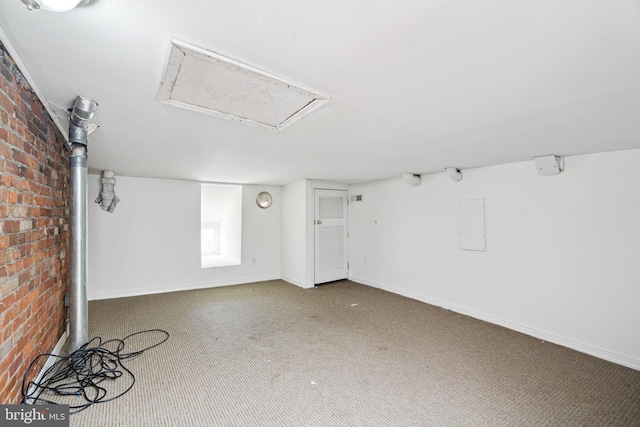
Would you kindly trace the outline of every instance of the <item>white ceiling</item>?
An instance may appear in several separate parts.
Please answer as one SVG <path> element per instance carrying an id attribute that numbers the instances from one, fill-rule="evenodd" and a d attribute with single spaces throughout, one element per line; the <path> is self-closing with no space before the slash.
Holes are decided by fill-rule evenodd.
<path id="1" fill-rule="evenodd" d="M 433 173 L 449 166 L 465 168 L 524 160 L 543 154 L 570 155 L 640 147 L 640 0 L 419 0 L 393 2 L 376 0 L 216 0 L 100 0 L 66 13 L 27 10 L 20 0 L 0 1 L 0 35 L 49 104 L 64 111 L 78 94 L 99 102 L 95 120 L 100 126 L 89 138 L 89 165 L 92 170 L 112 169 L 120 175 L 279 185 L 305 178 L 353 183 L 399 176 L 402 172 Z M 332 99 L 326 105 L 279 133 L 159 103 L 156 98 L 173 38 L 210 50 L 280 77 Z"/>

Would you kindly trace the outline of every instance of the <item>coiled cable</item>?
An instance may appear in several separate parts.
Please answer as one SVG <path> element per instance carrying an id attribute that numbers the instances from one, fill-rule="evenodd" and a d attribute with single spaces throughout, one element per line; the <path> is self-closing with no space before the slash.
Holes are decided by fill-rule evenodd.
<path id="1" fill-rule="evenodd" d="M 68 406 L 71 414 L 79 412 L 96 403 L 104 403 L 119 398 L 130 390 L 135 385 L 135 377 L 132 371 L 123 365 L 123 361 L 140 355 L 150 349 L 158 346 L 168 340 L 170 333 L 161 329 L 149 329 L 131 334 L 121 339 L 113 339 L 103 342 L 101 337 L 95 337 L 67 356 L 63 356 L 46 353 L 38 355 L 30 364 L 23 377 L 22 390 L 22 403 L 36 404 L 41 403 L 56 404 L 74 402 Z M 129 340 L 144 335 L 150 335 L 156 339 L 154 343 L 136 351 L 124 352 Z M 33 368 L 39 365 L 41 359 L 51 357 L 58 360 L 46 369 L 38 380 L 27 381 Z M 115 388 L 111 385 L 114 380 L 129 381 L 116 387 L 123 390 L 112 396 L 108 390 Z M 55 397 L 61 395 L 61 400 Z"/>

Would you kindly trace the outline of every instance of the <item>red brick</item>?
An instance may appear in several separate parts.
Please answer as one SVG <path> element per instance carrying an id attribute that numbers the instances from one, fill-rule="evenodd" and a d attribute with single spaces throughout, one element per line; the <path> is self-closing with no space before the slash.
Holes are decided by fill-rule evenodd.
<path id="1" fill-rule="evenodd" d="M 0 191 L 0 202 L 10 204 L 14 204 L 18 203 L 19 196 L 19 192 L 9 189 L 3 189 L 1 190 Z"/>
<path id="2" fill-rule="evenodd" d="M 22 260 L 22 268 L 25 269 L 26 269 L 32 266 L 33 264 L 33 257 L 31 256 L 29 256 Z"/>
<path id="3" fill-rule="evenodd" d="M 20 384 L 24 370 L 38 354 L 51 351 L 64 330 L 65 310 L 61 301 L 68 287 L 68 262 L 60 254 L 68 252 L 69 240 L 67 203 L 68 190 L 65 186 L 68 179 L 68 146 L 35 94 L 14 64 L 2 60 L 0 69 L 0 232 L 0 342 L 0 403 L 17 403 L 20 397 Z M 58 228 L 58 234 L 54 234 L 54 228 Z M 0 52 L 6 58 L 7 52 Z"/>
<path id="4" fill-rule="evenodd" d="M 4 283 L 3 284 L 3 291 L 2 296 L 0 299 L 0 311 L 3 311 L 9 308 L 16 300 L 18 296 L 15 292 L 10 292 L 14 289 L 10 290 L 4 288 L 4 286 L 8 281 Z"/>
<path id="5" fill-rule="evenodd" d="M 7 372 L 9 366 L 12 361 L 9 357 L 6 357 L 0 360 L 0 372 Z M 2 380 L 1 382 L 0 380 L 0 384 L 3 384 Z"/>
<path id="6" fill-rule="evenodd" d="M 0 179 L 0 184 L 1 184 L 7 187 L 11 187 L 15 186 L 13 184 L 14 177 L 10 175 L 4 174 Z"/>
<path id="7" fill-rule="evenodd" d="M 9 378 L 9 373 L 7 369 L 9 364 L 7 362 L 6 365 L 7 365 L 5 369 L 0 370 L 0 400 L 4 404 L 18 403 L 13 401 L 8 401 L 4 395 L 5 391 L 5 384 L 8 384 Z M 2 367 L 3 363 L 0 363 L 0 367 Z"/>
<path id="8" fill-rule="evenodd" d="M 12 220 L 6 220 L 2 225 L 2 230 L 4 234 L 18 233 L 20 230 L 20 221 Z"/>
<path id="9" fill-rule="evenodd" d="M 9 115 L 13 114 L 13 113 L 15 109 L 14 105 L 8 97 L 4 94 L 0 92 L 0 109 L 6 111 Z"/>
<path id="10" fill-rule="evenodd" d="M 38 297 L 39 295 L 37 291 L 33 291 L 20 300 L 20 308 L 21 312 L 24 312 L 31 304 L 32 306 L 34 302 Z"/>
<path id="11" fill-rule="evenodd" d="M 12 154 L 11 150 L 11 146 L 7 143 L 5 142 L 7 139 L 7 133 L 5 129 L 0 128 L 0 158 L 9 158 Z"/>
<path id="12" fill-rule="evenodd" d="M 25 206 L 14 206 L 11 210 L 11 214 L 13 218 L 26 218 L 28 213 L 28 208 Z"/>
<path id="13" fill-rule="evenodd" d="M 13 151 L 11 156 L 12 160 L 15 157 L 16 152 L 20 153 L 22 152 L 17 150 L 23 150 L 24 146 L 24 140 L 17 131 L 12 132 L 8 132 L 7 137 L 7 142 L 13 147 Z M 14 123 L 19 127 L 21 126 L 20 123 Z M 12 123 L 16 121 L 12 120 Z"/>
<path id="14" fill-rule="evenodd" d="M 21 164 L 28 166 L 29 168 L 37 170 L 38 166 L 38 162 L 37 159 L 23 151 L 14 150 L 13 157 L 15 161 Z"/>
<path id="15" fill-rule="evenodd" d="M 20 287 L 22 288 L 18 288 L 16 292 L 16 301 L 19 301 L 25 297 L 28 293 L 28 289 L 25 287 Z"/>

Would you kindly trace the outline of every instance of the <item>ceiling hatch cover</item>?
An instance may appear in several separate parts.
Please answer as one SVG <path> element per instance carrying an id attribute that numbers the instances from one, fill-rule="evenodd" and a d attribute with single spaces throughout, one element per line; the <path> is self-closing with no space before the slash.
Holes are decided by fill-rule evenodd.
<path id="1" fill-rule="evenodd" d="M 190 110 L 269 129 L 279 132 L 330 100 L 278 77 L 207 50 L 176 40 L 172 40 L 170 56 L 159 90 L 158 101 Z"/>

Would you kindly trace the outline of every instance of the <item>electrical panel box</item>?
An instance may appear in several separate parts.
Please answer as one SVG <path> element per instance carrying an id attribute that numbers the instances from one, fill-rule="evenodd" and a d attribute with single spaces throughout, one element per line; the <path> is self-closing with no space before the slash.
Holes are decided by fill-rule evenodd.
<path id="1" fill-rule="evenodd" d="M 485 218 L 485 206 L 484 199 L 475 199 L 471 200 L 458 200 L 458 228 L 459 248 L 463 250 L 486 251 Z"/>

